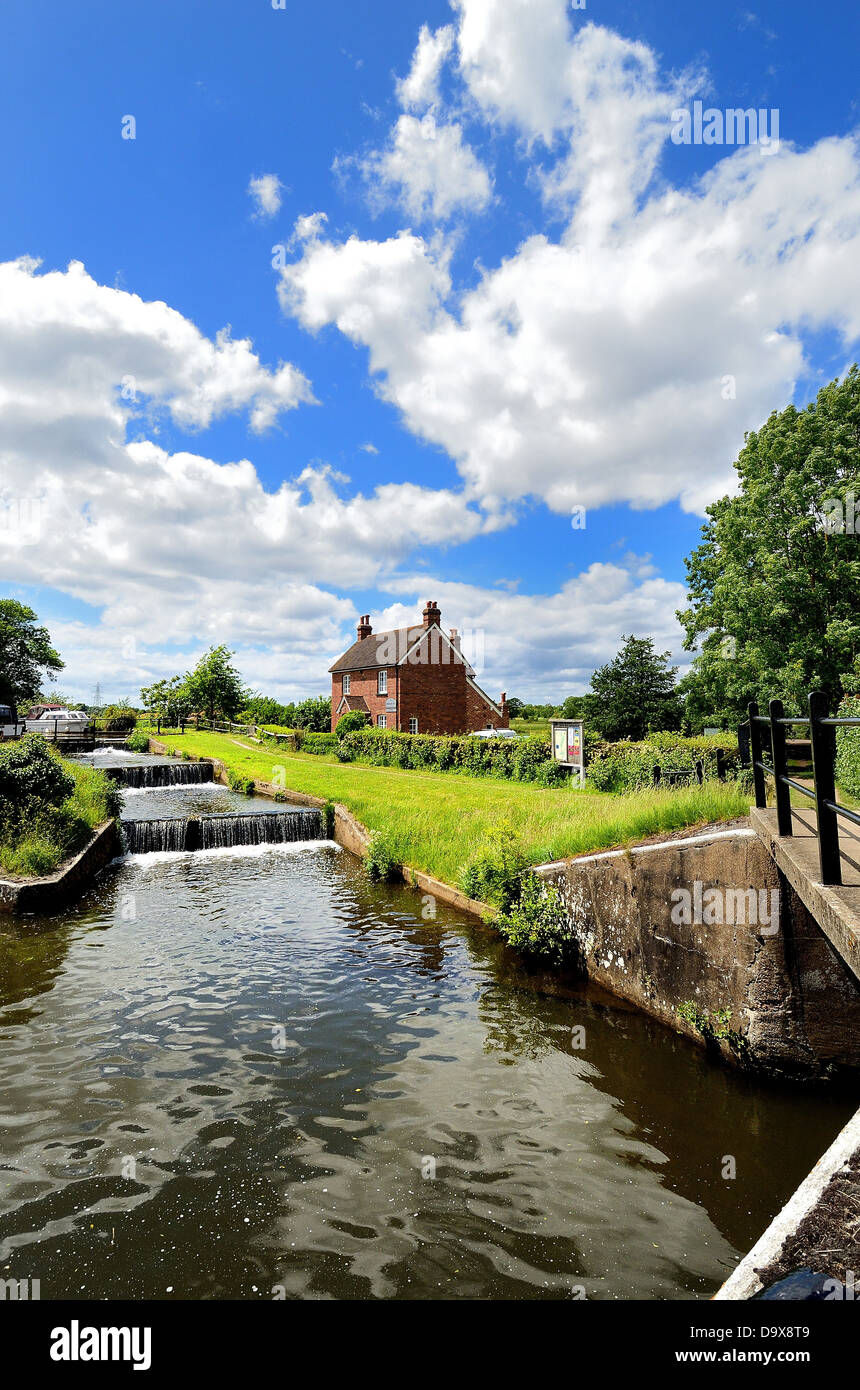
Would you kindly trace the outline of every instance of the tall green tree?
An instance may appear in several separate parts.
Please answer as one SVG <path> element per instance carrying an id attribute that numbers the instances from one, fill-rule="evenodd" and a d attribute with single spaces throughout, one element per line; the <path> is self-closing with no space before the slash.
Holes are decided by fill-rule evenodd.
<path id="1" fill-rule="evenodd" d="M 37 615 L 32 609 L 14 600 L 4 598 L 0 603 L 0 703 L 17 706 L 32 702 L 38 696 L 43 679 L 64 668 L 64 663 L 53 647 L 48 629 L 37 625 Z"/>
<path id="2" fill-rule="evenodd" d="M 185 675 L 184 686 L 193 709 L 205 711 L 210 721 L 219 716 L 231 720 L 247 701 L 248 693 L 236 668 L 232 665 L 231 657 L 235 654 L 224 645 L 210 648 L 193 669 Z"/>
<path id="3" fill-rule="evenodd" d="M 675 683 L 677 668 L 668 666 L 669 653 L 656 653 L 652 639 L 625 636 L 623 646 L 613 661 L 595 671 L 591 680 L 591 689 L 583 698 L 583 715 L 589 724 L 609 740 L 628 739 L 641 740 L 651 730 L 676 730 L 680 724 L 684 704 Z"/>
<path id="4" fill-rule="evenodd" d="M 709 506 L 701 544 L 686 561 L 690 607 L 677 615 L 686 629 L 685 647 L 700 651 L 694 663 L 695 700 L 700 708 L 710 702 L 714 715 L 743 719 L 748 701 L 781 698 L 792 711 L 802 713 L 811 688 L 824 689 L 834 709 L 843 691 L 843 678 L 860 654 L 860 372 L 855 364 L 843 380 L 827 384 L 804 410 L 789 407 L 772 415 L 759 431 L 749 434 L 736 463 L 740 491 Z"/>
<path id="5" fill-rule="evenodd" d="M 149 687 L 142 688 L 140 693 L 142 703 L 150 714 L 160 718 L 169 725 L 177 725 L 191 710 L 191 702 L 184 681 L 178 674 L 168 679 L 161 679 Z"/>

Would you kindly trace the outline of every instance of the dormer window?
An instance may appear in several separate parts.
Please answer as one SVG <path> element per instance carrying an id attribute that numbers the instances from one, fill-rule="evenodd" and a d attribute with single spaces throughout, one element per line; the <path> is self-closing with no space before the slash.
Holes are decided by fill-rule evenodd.
<path id="1" fill-rule="evenodd" d="M 378 673 L 378 694 L 383 695 L 387 694 L 387 670 L 380 670 Z"/>
<path id="2" fill-rule="evenodd" d="M 349 673 L 343 675 L 343 694 L 347 696 L 351 693 L 351 678 Z"/>

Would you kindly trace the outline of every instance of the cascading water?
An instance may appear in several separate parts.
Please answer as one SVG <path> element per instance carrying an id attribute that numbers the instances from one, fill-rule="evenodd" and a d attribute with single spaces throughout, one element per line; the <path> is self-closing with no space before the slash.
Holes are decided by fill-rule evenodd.
<path id="1" fill-rule="evenodd" d="M 207 762 L 178 762 L 169 764 L 111 766 L 101 769 L 121 785 L 132 789 L 195 785 L 213 782 L 213 765 Z"/>
<path id="2" fill-rule="evenodd" d="M 128 852 L 132 854 L 221 848 L 318 840 L 324 838 L 323 818 L 320 810 L 299 810 L 279 813 L 143 820 L 123 820 L 122 827 Z"/>

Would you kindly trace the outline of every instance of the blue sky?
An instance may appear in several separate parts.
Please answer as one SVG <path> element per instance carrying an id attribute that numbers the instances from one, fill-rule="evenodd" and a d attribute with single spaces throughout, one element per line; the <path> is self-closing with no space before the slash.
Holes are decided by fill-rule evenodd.
<path id="1" fill-rule="evenodd" d="M 0 582 L 39 610 L 68 660 L 60 685 L 75 697 L 136 695 L 141 683 L 183 667 L 214 640 L 231 644 L 250 683 L 287 698 L 326 689 L 326 670 L 366 610 L 380 627 L 412 618 L 429 595 L 441 601 L 444 622 L 469 632 L 487 689 L 550 699 L 581 689 L 629 631 L 650 635 L 684 661 L 674 610 L 683 603 L 683 557 L 697 541 L 703 506 L 725 490 L 743 433 L 792 399 L 802 402 L 856 357 L 859 316 L 858 14 L 837 4 L 688 7 L 607 2 L 576 9 L 559 0 L 273 4 L 268 0 L 73 5 L 6 0 L 0 68 L 3 196 L 0 325 Z M 779 148 L 679 145 L 670 140 L 671 113 L 701 99 L 709 107 L 779 110 Z M 135 139 L 122 139 L 124 117 L 134 116 Z"/>

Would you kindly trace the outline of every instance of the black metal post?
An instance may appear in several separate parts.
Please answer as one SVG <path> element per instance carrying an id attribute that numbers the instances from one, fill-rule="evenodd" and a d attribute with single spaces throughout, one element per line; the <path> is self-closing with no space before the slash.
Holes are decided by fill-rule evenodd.
<path id="1" fill-rule="evenodd" d="M 837 815 L 826 803 L 835 801 L 835 731 L 820 721 L 828 717 L 827 699 L 822 691 L 814 691 L 809 697 L 810 732 L 811 736 L 817 819 L 821 880 L 823 885 L 841 885 L 842 878 Z"/>
<path id="2" fill-rule="evenodd" d="M 694 769 L 697 782 L 701 785 L 704 779 L 704 766 L 702 760 L 697 760 Z"/>
<path id="3" fill-rule="evenodd" d="M 654 765 L 652 772 L 652 783 L 655 787 L 660 783 L 661 777 L 661 769 L 660 765 Z"/>
<path id="4" fill-rule="evenodd" d="M 760 765 L 762 758 L 762 747 L 760 729 L 756 722 L 756 718 L 758 714 L 758 703 L 752 702 L 748 707 L 750 739 L 750 753 L 753 771 L 753 778 L 756 802 L 757 808 L 764 808 L 766 804 L 766 790 L 764 773 Z"/>
<path id="5" fill-rule="evenodd" d="M 782 701 L 773 698 L 769 705 L 775 782 L 778 829 L 780 836 L 792 836 L 792 815 L 790 797 L 790 789 L 785 779 L 787 775 L 786 726 L 778 722 L 784 717 L 784 709 Z"/>
<path id="6" fill-rule="evenodd" d="M 724 782 L 726 778 L 725 753 L 721 747 L 716 750 L 716 776 L 719 781 Z"/>

